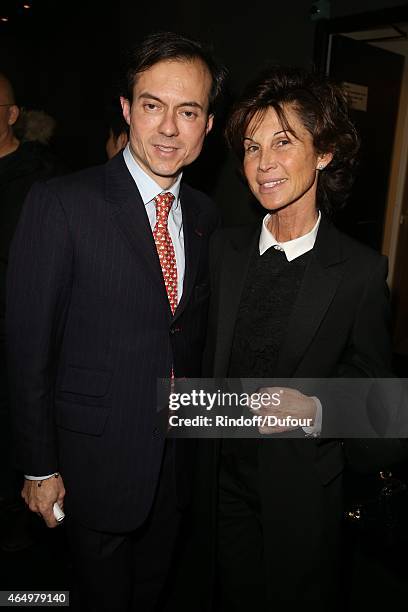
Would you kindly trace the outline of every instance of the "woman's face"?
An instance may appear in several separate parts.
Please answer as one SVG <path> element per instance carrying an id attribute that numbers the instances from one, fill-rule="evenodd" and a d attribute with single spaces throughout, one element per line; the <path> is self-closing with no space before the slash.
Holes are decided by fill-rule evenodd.
<path id="1" fill-rule="evenodd" d="M 333 157 L 330 153 L 318 155 L 314 147 L 311 134 L 305 127 L 293 107 L 289 105 L 284 108 L 288 123 L 293 132 L 284 130 L 274 109 L 269 107 L 261 119 L 256 115 L 249 124 L 244 141 L 244 156 L 243 169 L 251 191 L 264 208 L 270 211 L 275 211 L 291 205 L 303 210 L 310 210 L 316 207 L 317 169 L 328 164 Z"/>

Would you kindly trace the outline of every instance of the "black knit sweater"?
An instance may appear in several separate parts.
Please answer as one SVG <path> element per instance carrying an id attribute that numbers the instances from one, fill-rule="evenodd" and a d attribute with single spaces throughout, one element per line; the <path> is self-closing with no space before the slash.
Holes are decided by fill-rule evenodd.
<path id="1" fill-rule="evenodd" d="M 258 246 L 251 259 L 246 280 L 241 298 L 235 330 L 228 377 L 263 377 L 270 378 L 274 376 L 274 370 L 281 345 L 285 337 L 288 322 L 305 270 L 311 251 L 289 262 L 283 252 L 270 247 L 261 257 Z"/>
<path id="2" fill-rule="evenodd" d="M 280 348 L 285 339 L 289 319 L 311 254 L 311 250 L 289 263 L 284 252 L 271 247 L 261 256 L 257 245 L 250 262 L 246 280 L 242 294 L 235 328 L 228 377 L 233 378 L 273 378 Z M 255 478 L 251 469 L 257 465 L 257 451 L 259 439 L 249 438 L 233 438 L 222 440 L 222 456 L 235 464 L 234 471 L 238 470 L 241 480 L 248 481 L 248 487 L 253 487 Z"/>

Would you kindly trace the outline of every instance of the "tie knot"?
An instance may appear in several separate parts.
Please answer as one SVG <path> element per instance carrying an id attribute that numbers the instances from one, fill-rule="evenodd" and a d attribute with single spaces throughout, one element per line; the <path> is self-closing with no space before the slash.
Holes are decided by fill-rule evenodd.
<path id="1" fill-rule="evenodd" d="M 157 219 L 160 219 L 161 222 L 167 222 L 168 215 L 174 200 L 174 195 L 170 192 L 166 192 L 161 194 L 160 194 L 154 198 L 156 206 L 156 211 Z"/>

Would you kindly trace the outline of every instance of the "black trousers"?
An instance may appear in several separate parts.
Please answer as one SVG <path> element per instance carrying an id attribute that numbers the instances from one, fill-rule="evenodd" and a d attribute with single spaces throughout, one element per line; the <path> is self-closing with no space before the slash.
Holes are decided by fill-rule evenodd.
<path id="1" fill-rule="evenodd" d="M 176 501 L 174 462 L 174 441 L 170 440 L 166 444 L 158 487 L 152 509 L 145 523 L 136 530 L 129 533 L 117 534 L 105 533 L 91 530 L 68 518 L 66 525 L 73 567 L 74 578 L 76 582 L 71 597 L 71 609 L 82 612 L 149 612 L 162 609 L 166 594 L 167 583 L 180 524 L 181 514 Z"/>
<path id="2" fill-rule="evenodd" d="M 267 605 L 262 523 L 260 502 L 258 492 L 258 473 L 255 458 L 255 440 L 244 440 L 242 445 L 247 452 L 239 459 L 236 454 L 230 455 L 226 449 L 229 441 L 223 441 L 223 450 L 220 468 L 219 483 L 217 566 L 216 608 L 217 612 L 242 612 L 255 609 L 259 612 L 265 611 Z"/>
<path id="3" fill-rule="evenodd" d="M 24 507 L 24 502 L 22 502 L 20 493 L 23 485 L 24 479 L 14 468 L 12 464 L 12 431 L 9 395 L 6 362 L 6 355 L 4 333 L 2 329 L 3 324 L 1 321 L 0 326 L 0 505 L 18 504 Z"/>
<path id="4" fill-rule="evenodd" d="M 303 475 L 310 488 L 309 498 L 294 490 L 298 482 L 283 461 L 285 450 L 285 441 L 278 445 L 282 450 L 282 458 L 277 447 L 276 458 L 281 469 L 286 470 L 289 497 L 282 497 L 282 489 L 277 494 L 275 503 L 266 507 L 261 486 L 267 486 L 274 491 L 274 480 L 267 482 L 261 479 L 256 440 L 223 440 L 219 480 L 217 569 L 218 577 L 217 600 L 216 612 L 245 612 L 249 610 L 282 612 L 304 605 L 316 611 L 344 609 L 339 591 L 340 561 L 338 506 L 336 488 L 315 486 L 312 476 L 308 481 L 308 467 L 300 465 L 297 471 Z"/>

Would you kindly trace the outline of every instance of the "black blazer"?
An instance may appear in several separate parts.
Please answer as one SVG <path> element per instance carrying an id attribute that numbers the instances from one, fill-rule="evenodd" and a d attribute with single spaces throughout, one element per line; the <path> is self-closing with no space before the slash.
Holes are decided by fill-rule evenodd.
<path id="1" fill-rule="evenodd" d="M 149 513 L 158 477 L 166 430 L 165 410 L 159 413 L 156 398 L 157 378 L 169 377 L 172 365 L 176 376 L 196 376 L 200 374 L 209 293 L 208 274 L 208 238 L 218 221 L 215 206 L 207 196 L 185 185 L 180 190 L 186 259 L 183 295 L 174 316 L 171 312 L 153 237 L 143 202 L 120 153 L 106 164 L 37 185 L 30 192 L 11 248 L 7 300 L 7 338 L 10 380 L 14 398 L 14 417 L 17 465 L 24 473 L 38 475 L 60 471 L 65 482 L 67 511 L 90 528 L 107 531 L 128 531 L 140 525 Z M 187 478 L 184 464 L 179 484 Z M 185 489 L 180 485 L 179 492 L 182 499 Z"/>
<path id="2" fill-rule="evenodd" d="M 315 245 L 290 317 L 287 330 L 276 368 L 270 376 L 276 378 L 303 378 L 389 376 L 391 369 L 391 355 L 389 329 L 389 297 L 386 283 L 387 259 L 338 231 L 327 219 L 322 217 Z M 277 576 L 268 576 L 268 585 L 279 586 L 283 597 L 303 592 L 305 599 L 320 596 L 316 593 L 307 595 L 308 583 L 313 590 L 319 580 L 305 580 L 306 573 L 320 577 L 320 588 L 329 590 L 337 557 L 339 531 L 342 515 L 342 496 L 341 475 L 345 461 L 343 444 L 336 440 L 324 439 L 320 440 L 295 438 L 285 439 L 260 439 L 258 457 L 265 554 L 269 571 L 280 568 Z M 211 300 L 204 372 L 207 377 L 227 377 L 237 313 L 251 255 L 258 243 L 260 231 L 259 224 L 255 227 L 228 228 L 214 233 L 210 250 Z M 215 550 L 214 528 L 217 499 L 216 473 L 219 449 L 217 441 L 200 441 L 201 450 L 199 466 L 203 480 L 209 483 L 206 491 L 199 491 L 197 506 L 198 525 L 208 535 L 202 539 L 202 549 L 213 557 Z M 206 517 L 212 517 L 212 527 Z"/>
<path id="3" fill-rule="evenodd" d="M 389 376 L 391 372 L 390 310 L 389 291 L 386 283 L 387 271 L 387 258 L 340 232 L 323 215 L 311 258 L 289 320 L 287 333 L 272 378 L 373 377 Z M 227 375 L 237 313 L 251 255 L 259 240 L 260 228 L 258 223 L 256 227 L 228 228 L 214 233 L 210 250 L 211 300 L 208 335 L 203 370 L 207 376 L 223 377 Z M 324 481 L 329 480 L 342 466 L 341 455 L 337 453 L 338 460 L 329 464 L 326 450 L 324 462 L 320 467 Z M 330 417 L 326 412 L 322 428 Z"/>
<path id="4" fill-rule="evenodd" d="M 287 333 L 272 378 L 389 377 L 391 372 L 390 310 L 389 291 L 386 283 L 387 271 L 387 258 L 340 232 L 323 215 L 310 261 L 289 320 Z M 259 240 L 260 226 L 229 228 L 216 232 L 212 238 L 210 252 L 211 300 L 204 366 L 205 376 L 227 377 L 236 318 L 251 255 Z M 330 481 L 342 467 L 342 455 L 337 442 L 333 448 L 336 459 L 325 451 L 323 461 L 318 463 L 323 482 Z M 300 440 L 302 448 L 314 448 L 306 441 Z"/>
<path id="5" fill-rule="evenodd" d="M 389 372 L 391 354 L 389 330 L 389 292 L 386 284 L 387 268 L 387 258 L 340 232 L 323 215 L 309 266 L 306 271 L 300 291 L 289 321 L 287 337 L 281 351 L 275 373 L 276 377 L 320 377 L 357 373 L 362 376 L 381 375 L 385 370 Z M 211 271 L 212 295 L 205 368 L 220 377 L 227 374 L 235 322 L 251 254 L 259 240 L 260 230 L 258 226 L 228 228 L 214 233 L 211 248 Z"/>

